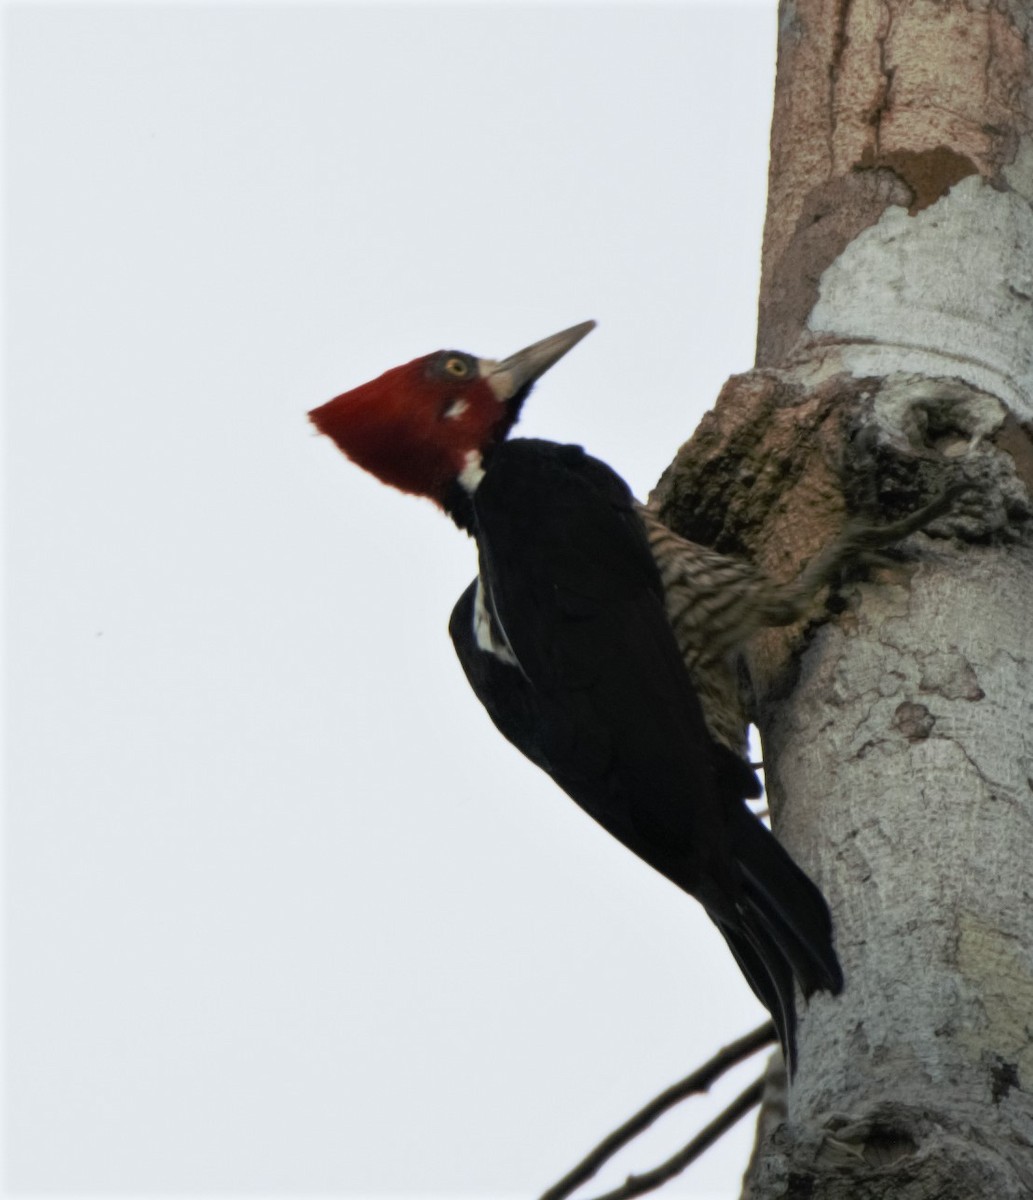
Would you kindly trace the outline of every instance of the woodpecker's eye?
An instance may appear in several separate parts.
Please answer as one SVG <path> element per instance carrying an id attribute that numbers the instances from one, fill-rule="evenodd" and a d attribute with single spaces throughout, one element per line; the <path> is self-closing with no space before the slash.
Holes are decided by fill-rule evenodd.
<path id="1" fill-rule="evenodd" d="M 445 350 L 429 357 L 426 372 L 428 378 L 451 383 L 461 382 L 466 383 L 476 379 L 478 374 L 478 359 L 459 350 Z"/>

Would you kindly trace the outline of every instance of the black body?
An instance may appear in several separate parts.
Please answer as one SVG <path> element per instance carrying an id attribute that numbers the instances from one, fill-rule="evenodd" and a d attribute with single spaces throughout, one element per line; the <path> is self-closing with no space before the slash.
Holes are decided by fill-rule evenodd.
<path id="1" fill-rule="evenodd" d="M 467 678 L 499 730 L 625 846 L 702 903 L 724 936 L 755 993 L 772 1014 L 791 1070 L 795 1061 L 794 975 L 806 996 L 818 988 L 839 992 L 843 979 L 832 944 L 831 918 L 822 894 L 748 808 L 745 799 L 759 794 L 759 783 L 748 765 L 712 740 L 664 609 L 661 581 L 628 487 L 612 470 L 577 447 L 517 438 L 494 448 L 484 477 L 460 517 L 478 541 L 482 598 L 480 644 L 475 632 L 478 581 L 465 591 L 452 613 L 450 631 Z M 502 655 L 485 648 L 488 625 Z"/>

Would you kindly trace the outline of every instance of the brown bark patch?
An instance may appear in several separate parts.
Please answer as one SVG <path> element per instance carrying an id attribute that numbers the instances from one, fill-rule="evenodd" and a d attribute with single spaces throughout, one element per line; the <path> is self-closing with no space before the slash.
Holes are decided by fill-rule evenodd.
<path id="1" fill-rule="evenodd" d="M 945 146 L 938 146 L 933 149 L 920 151 L 898 150 L 882 154 L 878 163 L 871 161 L 871 166 L 891 169 L 910 190 L 912 197 L 908 212 L 913 215 L 933 204 L 964 178 L 977 173 L 978 168 L 971 159 Z"/>
<path id="2" fill-rule="evenodd" d="M 893 170 L 879 169 L 856 171 L 820 184 L 806 197 L 795 228 L 779 261 L 773 264 L 760 298 L 756 360 L 759 367 L 783 364 L 799 338 L 818 298 L 820 279 L 825 270 L 860 233 L 876 223 L 890 204 L 911 208 L 917 201 L 917 194 Z"/>
<path id="3" fill-rule="evenodd" d="M 948 699 L 963 699 L 974 702 L 985 698 L 985 691 L 980 687 L 976 673 L 971 664 L 957 651 L 933 651 L 922 660 L 922 671 L 919 686 L 920 691 L 926 693 L 936 693 Z"/>
<path id="4" fill-rule="evenodd" d="M 1021 136 L 1028 131 L 1028 97 L 1032 84 L 1024 28 L 1029 12 L 985 0 L 788 0 L 783 4 L 769 174 L 769 203 L 764 235 L 757 366 L 782 365 L 796 343 L 814 303 L 821 274 L 846 243 L 877 220 L 888 204 L 905 204 L 912 215 L 933 204 L 966 175 L 979 174 L 999 187 L 1007 187 L 1001 170 L 1015 160 Z M 834 223 L 823 213 L 845 197 L 847 212 Z M 880 178 L 859 184 L 854 176 L 871 171 Z"/>
<path id="5" fill-rule="evenodd" d="M 894 717 L 893 726 L 899 732 L 910 742 L 922 741 L 931 735 L 935 722 L 935 718 L 925 705 L 905 701 L 896 708 Z"/>
<path id="6" fill-rule="evenodd" d="M 1030 496 L 1033 497 L 1033 430 L 1029 425 L 1020 422 L 1012 415 L 1008 413 L 993 440 L 998 447 L 1009 455 L 1014 463 L 1016 474 L 1022 482 Z"/>
<path id="7" fill-rule="evenodd" d="M 681 447 L 651 496 L 664 522 L 682 536 L 725 552 L 749 557 L 777 575 L 776 565 L 795 571 L 792 548 L 802 543 L 819 547 L 843 518 L 836 447 L 841 436 L 838 417 L 852 399 L 870 390 L 871 382 L 841 375 L 808 390 L 778 372 L 754 371 L 728 379 L 714 408 L 704 416 L 692 438 Z"/>

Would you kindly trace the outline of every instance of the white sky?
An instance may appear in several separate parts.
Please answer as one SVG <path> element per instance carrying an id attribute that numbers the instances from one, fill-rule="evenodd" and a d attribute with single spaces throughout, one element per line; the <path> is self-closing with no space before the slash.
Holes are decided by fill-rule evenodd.
<path id="1" fill-rule="evenodd" d="M 445 631 L 450 608 L 476 568 L 472 545 L 427 504 L 387 491 L 309 431 L 306 410 L 400 362 L 443 346 L 495 357 L 590 316 L 600 327 L 545 379 L 526 406 L 523 433 L 585 443 L 645 494 L 729 375 L 751 365 L 774 57 L 774 4 L 634 5 L 5 6 L 7 628 L 5 890 L 6 1189 L 17 1192 L 535 1196 L 640 1104 L 764 1016 L 699 907 L 612 842 L 496 734 L 466 687 Z M 747 1121 L 665 1195 L 735 1197 L 753 1132 Z M 598 1182 L 611 1186 L 675 1148 L 717 1108 L 699 1100 Z M 727 1100 L 749 1081 L 752 1066 L 718 1096 Z"/>

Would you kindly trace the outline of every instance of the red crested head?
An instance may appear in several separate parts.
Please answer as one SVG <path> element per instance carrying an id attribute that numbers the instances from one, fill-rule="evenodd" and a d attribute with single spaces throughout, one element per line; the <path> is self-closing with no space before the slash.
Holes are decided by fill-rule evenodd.
<path id="1" fill-rule="evenodd" d="M 458 482 L 472 492 L 483 473 L 484 456 L 509 433 L 519 414 L 520 406 L 536 380 L 595 326 L 591 320 L 539 342 L 502 361 L 484 360 L 459 351 L 442 351 L 411 361 L 310 411 L 309 417 L 318 430 L 331 438 L 350 459 L 386 483 L 410 493 L 427 496 L 444 506 L 449 491 Z"/>

